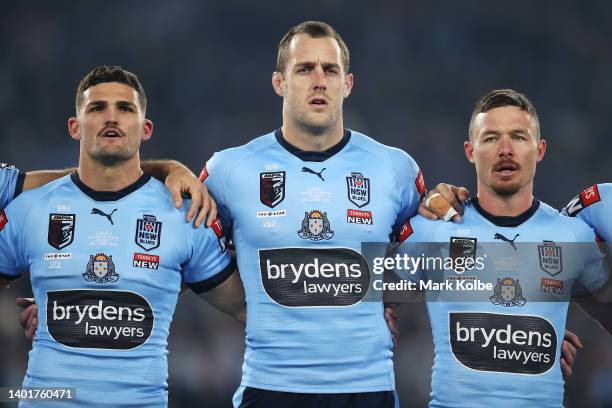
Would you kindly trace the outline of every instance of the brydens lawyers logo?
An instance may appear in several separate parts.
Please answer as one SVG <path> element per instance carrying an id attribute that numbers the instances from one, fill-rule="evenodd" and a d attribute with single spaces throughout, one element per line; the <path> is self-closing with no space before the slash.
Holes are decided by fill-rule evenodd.
<path id="1" fill-rule="evenodd" d="M 94 255 L 90 255 L 90 258 L 86 268 L 86 272 L 82 274 L 84 279 L 89 282 L 94 282 L 99 284 L 112 283 L 116 282 L 119 278 L 119 276 L 115 270 L 115 266 L 112 260 L 112 256 L 101 253 Z"/>
<path id="2" fill-rule="evenodd" d="M 363 257 L 357 252 L 346 248 L 327 248 L 323 249 L 301 248 L 282 248 L 278 249 L 259 250 L 259 259 L 262 282 L 266 292 L 271 299 L 282 305 L 290 307 L 325 306 L 348 306 L 359 302 L 365 295 L 369 286 L 370 275 L 367 263 Z"/>
<path id="3" fill-rule="evenodd" d="M 149 269 L 153 269 L 157 270 L 159 266 L 159 256 L 139 253 L 133 253 L 133 267 L 136 267 Z"/>
<path id="4" fill-rule="evenodd" d="M 285 199 L 285 171 L 279 171 L 277 172 L 264 172 L 260 173 L 260 201 L 265 205 L 271 208 L 273 208 Z"/>
<path id="5" fill-rule="evenodd" d="M 59 250 L 68 246 L 73 242 L 75 229 L 76 215 L 74 214 L 59 214 L 51 213 L 49 216 L 48 243 L 53 247 Z"/>
<path id="6" fill-rule="evenodd" d="M 346 177 L 348 198 L 350 202 L 360 208 L 366 206 L 370 201 L 370 179 L 364 177 L 362 173 L 356 172 L 351 172 L 350 176 Z"/>
<path id="7" fill-rule="evenodd" d="M 298 232 L 299 237 L 303 239 L 309 239 L 314 241 L 327 240 L 331 239 L 335 232 L 331 230 L 331 226 L 326 213 L 318 210 L 314 210 L 305 213 L 301 228 Z"/>
<path id="8" fill-rule="evenodd" d="M 551 323 L 540 316 L 496 314 L 492 313 L 464 312 L 449 312 L 449 333 L 451 348 L 454 355 L 461 364 L 475 370 L 482 371 L 512 373 L 534 375 L 545 373 L 553 367 L 556 361 L 557 337 L 555 330 Z"/>
<path id="9" fill-rule="evenodd" d="M 150 304 L 145 298 L 136 293 L 124 291 L 102 290 L 62 290 L 47 292 L 47 325 L 49 333 L 55 341 L 65 346 L 76 348 L 121 349 L 125 350 L 135 348 L 143 344 L 150 337 L 154 322 L 154 315 Z"/>
<path id="10" fill-rule="evenodd" d="M 160 243 L 162 224 L 162 222 L 156 220 L 156 216 L 144 214 L 142 218 L 137 220 L 135 239 L 136 244 L 147 252 L 159 247 Z"/>

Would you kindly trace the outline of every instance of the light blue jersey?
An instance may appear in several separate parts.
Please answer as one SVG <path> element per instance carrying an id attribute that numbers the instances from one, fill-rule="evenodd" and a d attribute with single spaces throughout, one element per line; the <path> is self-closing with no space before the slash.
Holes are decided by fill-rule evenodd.
<path id="1" fill-rule="evenodd" d="M 607 183 L 603 184 L 596 184 L 588 188 L 573 198 L 563 210 L 563 214 L 582 219 L 593 228 L 598 236 L 606 242 L 612 243 L 612 183 Z"/>
<path id="2" fill-rule="evenodd" d="M 182 280 L 198 293 L 207 290 L 223 281 L 233 269 L 221 238 L 211 229 L 195 228 L 184 219 L 188 203 L 180 210 L 175 209 L 170 195 L 161 182 L 144 175 L 134 184 L 119 192 L 96 192 L 84 185 L 75 173 L 36 189 L 24 192 L 6 207 L 0 235 L 0 271 L 3 278 L 16 278 L 25 270 L 29 270 L 34 296 L 39 308 L 39 322 L 23 385 L 27 387 L 76 387 L 77 404 L 58 403 L 57 406 L 165 407 L 167 403 L 167 338 Z M 45 407 L 56 406 L 48 403 L 40 403 Z"/>
<path id="3" fill-rule="evenodd" d="M 280 131 L 262 136 L 243 146 L 216 153 L 203 171 L 202 177 L 217 202 L 225 231 L 231 231 L 237 252 L 239 270 L 246 291 L 247 309 L 246 348 L 241 386 L 268 390 L 301 393 L 348 393 L 394 390 L 391 336 L 384 319 L 382 303 L 360 301 L 368 290 L 369 278 L 365 262 L 360 254 L 362 241 L 387 241 L 406 216 L 415 215 L 424 186 L 420 172 L 414 160 L 401 150 L 385 146 L 360 133 L 347 130 L 341 142 L 326 152 L 316 153 L 300 151 L 286 142 Z"/>
<path id="4" fill-rule="evenodd" d="M 584 222 L 560 215 L 557 210 L 535 200 L 531 208 L 519 217 L 497 217 L 489 215 L 479 207 L 477 200 L 473 199 L 466 204 L 462 223 L 430 221 L 418 215 L 406 224 L 406 239 L 400 250 L 410 252 L 411 243 L 438 243 L 438 256 L 471 258 L 482 266 L 471 271 L 444 269 L 438 282 L 451 282 L 445 293 L 427 291 L 427 303 L 435 348 L 430 407 L 563 407 L 563 381 L 559 363 L 560 351 L 564 335 L 568 302 L 575 284 L 593 290 L 600 288 L 607 279 L 607 273 L 602 267 L 601 256 L 595 244 L 595 234 Z M 408 279 L 428 281 L 435 273 L 422 270 Z M 470 282 L 488 282 L 488 287 L 471 291 Z"/>
<path id="5" fill-rule="evenodd" d="M 21 172 L 13 166 L 8 165 L 4 163 L 0 163 L 0 209 L 4 208 L 10 201 L 21 193 L 25 176 L 25 174 Z"/>

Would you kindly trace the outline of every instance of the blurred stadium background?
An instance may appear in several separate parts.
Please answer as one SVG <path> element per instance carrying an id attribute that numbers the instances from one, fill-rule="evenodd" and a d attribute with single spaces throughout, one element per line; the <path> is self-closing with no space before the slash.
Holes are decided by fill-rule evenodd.
<path id="1" fill-rule="evenodd" d="M 155 123 L 154 138 L 143 147 L 143 158 L 176 158 L 198 172 L 212 152 L 240 144 L 280 126 L 281 103 L 270 84 L 279 39 L 292 25 L 311 18 L 326 21 L 336 28 L 350 46 L 352 71 L 356 76 L 353 94 L 345 103 L 345 125 L 409 152 L 422 167 L 429 188 L 441 180 L 474 188 L 474 173 L 461 150 L 473 104 L 482 94 L 494 88 L 511 87 L 527 94 L 536 105 L 549 149 L 536 178 L 536 197 L 559 208 L 580 190 L 595 182 L 612 181 L 610 110 L 612 106 L 612 2 L 584 1 L 444 2 L 408 1 L 359 2 L 313 0 L 309 2 L 183 1 L 148 1 L 100 2 L 53 1 L 3 2 L 0 17 L 0 158 L 26 170 L 75 166 L 79 147 L 67 136 L 66 120 L 74 112 L 74 92 L 79 80 L 95 65 L 118 64 L 140 75 L 149 99 L 148 115 Z M 239 382 L 243 348 L 243 329 L 189 293 L 180 298 L 170 336 L 170 407 L 227 407 Z M 566 407 L 612 407 L 612 338 L 572 307 L 568 327 L 580 334 L 586 347 L 577 360 L 573 376 L 566 383 Z M 425 406 L 428 399 L 433 346 L 424 305 L 408 305 L 401 310 L 401 341 L 396 353 L 397 386 L 403 406 Z M 20 385 L 26 367 L 29 345 L 19 328 L 14 297 L 31 294 L 27 278 L 0 296 L 0 385 Z"/>

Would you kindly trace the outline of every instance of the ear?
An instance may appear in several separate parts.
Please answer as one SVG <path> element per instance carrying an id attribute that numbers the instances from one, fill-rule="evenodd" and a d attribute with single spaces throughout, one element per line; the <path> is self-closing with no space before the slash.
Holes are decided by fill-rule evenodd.
<path id="1" fill-rule="evenodd" d="M 78 120 L 77 119 L 76 117 L 70 117 L 67 124 L 68 126 L 68 130 L 71 138 L 76 141 L 80 140 L 81 138 Z"/>
<path id="2" fill-rule="evenodd" d="M 540 162 L 543 158 L 545 154 L 547 147 L 547 143 L 545 139 L 540 139 L 537 144 L 537 162 Z"/>
<path id="3" fill-rule="evenodd" d="M 275 91 L 278 96 L 283 97 L 285 96 L 284 91 L 284 79 L 282 73 L 278 72 L 279 71 L 274 71 L 272 75 L 272 85 Z"/>
<path id="4" fill-rule="evenodd" d="M 464 141 L 464 150 L 467 158 L 470 163 L 474 163 L 474 159 L 473 154 L 474 147 L 470 140 L 469 139 L 466 141 Z"/>
<path id="5" fill-rule="evenodd" d="M 351 73 L 350 73 L 345 76 L 345 91 L 344 98 L 347 98 L 351 93 L 354 82 L 354 75 Z"/>
<path id="6" fill-rule="evenodd" d="M 150 119 L 145 119 L 143 125 L 143 131 L 141 139 L 143 141 L 147 141 L 152 137 L 153 129 L 153 123 Z"/>

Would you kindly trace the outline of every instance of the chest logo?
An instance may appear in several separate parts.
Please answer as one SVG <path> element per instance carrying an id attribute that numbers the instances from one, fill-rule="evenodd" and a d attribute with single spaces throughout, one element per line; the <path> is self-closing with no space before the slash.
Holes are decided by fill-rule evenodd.
<path id="1" fill-rule="evenodd" d="M 563 267 L 562 262 L 562 248 L 558 246 L 552 241 L 548 240 L 543 240 L 542 245 L 538 245 L 538 249 L 539 257 L 540 268 L 545 272 L 552 276 L 554 276 L 561 273 Z"/>
<path id="2" fill-rule="evenodd" d="M 303 239 L 309 239 L 314 241 L 327 240 L 331 239 L 335 232 L 331 230 L 331 226 L 326 213 L 318 210 L 314 210 L 310 212 L 305 212 L 305 216 L 302 222 L 302 226 L 298 233 L 299 237 Z"/>
<path id="3" fill-rule="evenodd" d="M 91 214 L 100 215 L 107 218 L 111 225 L 114 225 L 114 223 L 112 219 L 112 215 L 118 210 L 116 208 L 112 210 L 109 214 L 104 213 L 103 211 L 97 208 L 94 208 L 91 210 Z"/>
<path id="4" fill-rule="evenodd" d="M 271 208 L 273 208 L 285 199 L 285 185 L 286 175 L 285 171 L 280 171 L 278 172 L 266 172 L 260 173 L 260 201 L 265 205 Z"/>
<path id="5" fill-rule="evenodd" d="M 95 282 L 100 284 L 116 282 L 120 276 L 116 273 L 114 264 L 112 260 L 112 256 L 101 253 L 95 255 L 91 255 L 87 265 L 86 272 L 82 274 L 84 279 L 89 282 Z"/>
<path id="6" fill-rule="evenodd" d="M 307 167 L 302 167 L 301 171 L 303 172 L 312 174 L 318 176 L 322 181 L 326 181 L 325 180 L 322 175 L 323 171 L 327 169 L 325 168 L 323 168 L 318 172 Z"/>
<path id="7" fill-rule="evenodd" d="M 162 227 L 162 222 L 156 220 L 156 216 L 144 214 L 142 218 L 137 220 L 135 239 L 136 244 L 146 251 L 150 251 L 159 247 Z"/>
<path id="8" fill-rule="evenodd" d="M 509 243 L 514 249 L 516 251 L 517 249 L 514 243 L 514 242 L 519 235 L 520 237 L 520 234 L 516 234 L 513 239 L 510 239 L 499 233 L 495 233 L 494 238 L 496 240 L 501 240 Z"/>
<path id="9" fill-rule="evenodd" d="M 360 208 L 366 206 L 370 201 L 370 179 L 364 177 L 361 173 L 357 172 L 351 172 L 351 176 L 346 177 L 347 185 L 347 192 L 349 201 L 355 205 Z"/>
<path id="10" fill-rule="evenodd" d="M 519 279 L 514 279 L 510 277 L 506 277 L 501 279 L 497 279 L 497 283 L 494 289 L 494 294 L 490 298 L 491 302 L 496 305 L 501 305 L 507 307 L 522 306 L 526 303 L 526 299 L 522 296 L 522 289 L 519 283 Z"/>
<path id="11" fill-rule="evenodd" d="M 68 246 L 73 242 L 74 236 L 76 216 L 75 214 L 55 214 L 53 213 L 49 215 L 48 239 L 48 243 L 53 247 L 60 250 Z"/>

